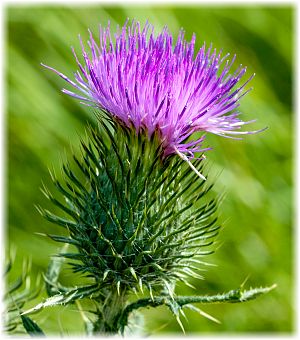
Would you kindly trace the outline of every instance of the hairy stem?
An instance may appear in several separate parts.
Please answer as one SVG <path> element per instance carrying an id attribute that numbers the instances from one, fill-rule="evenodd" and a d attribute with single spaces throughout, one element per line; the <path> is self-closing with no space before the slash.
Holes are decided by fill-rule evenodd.
<path id="1" fill-rule="evenodd" d="M 98 311 L 97 319 L 94 323 L 94 327 L 93 332 L 95 334 L 110 335 L 119 334 L 119 329 L 117 321 L 121 312 L 126 304 L 126 290 L 121 290 L 120 292 L 114 291 L 109 292 L 104 302 L 100 303 L 100 308 Z"/>

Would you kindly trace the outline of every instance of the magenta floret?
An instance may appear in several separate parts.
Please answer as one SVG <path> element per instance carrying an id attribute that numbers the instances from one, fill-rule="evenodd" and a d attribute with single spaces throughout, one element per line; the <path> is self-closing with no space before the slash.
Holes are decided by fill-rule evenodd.
<path id="1" fill-rule="evenodd" d="M 90 55 L 88 55 L 81 39 L 82 51 L 85 64 L 81 64 L 73 50 L 79 69 L 75 74 L 74 81 L 52 68 L 45 66 L 54 71 L 77 90 L 78 94 L 63 88 L 63 92 L 82 101 L 88 105 L 97 107 L 116 117 L 127 126 L 134 126 L 137 132 L 147 131 L 150 137 L 156 129 L 158 130 L 163 142 L 165 156 L 175 153 L 193 158 L 195 153 L 207 150 L 201 145 L 204 139 L 203 135 L 194 140 L 186 140 L 195 132 L 209 132 L 228 137 L 259 132 L 257 131 L 240 131 L 242 126 L 254 121 L 244 122 L 238 118 L 239 99 L 252 89 L 244 90 L 247 83 L 251 80 L 253 76 L 238 86 L 237 85 L 246 72 L 246 68 L 241 65 L 231 74 L 229 73 L 236 56 L 228 60 L 229 54 L 222 56 L 222 52 L 203 45 L 194 58 L 195 34 L 189 43 L 184 38 L 184 33 L 181 29 L 175 45 L 173 39 L 166 26 L 158 35 L 154 35 L 154 28 L 147 22 L 142 29 L 139 22 L 133 22 L 129 25 L 127 21 L 122 29 L 115 34 L 115 40 L 112 39 L 109 26 L 105 28 L 100 27 L 99 42 L 96 42 L 91 32 L 88 43 Z"/>

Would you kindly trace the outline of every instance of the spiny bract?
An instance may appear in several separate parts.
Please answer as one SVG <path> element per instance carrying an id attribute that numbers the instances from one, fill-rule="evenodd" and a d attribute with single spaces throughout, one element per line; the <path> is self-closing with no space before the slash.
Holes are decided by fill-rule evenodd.
<path id="1" fill-rule="evenodd" d="M 88 142 L 82 142 L 82 159 L 74 158 L 78 174 L 67 165 L 62 167 L 66 180 L 64 184 L 53 178 L 55 186 L 62 194 L 66 203 L 62 203 L 46 190 L 47 197 L 70 218 L 56 216 L 46 210 L 41 211 L 48 220 L 67 229 L 69 233 L 69 237 L 49 235 L 55 241 L 72 244 L 77 248 L 77 252 L 60 254 L 70 260 L 73 270 L 91 276 L 103 288 L 108 287 L 119 292 L 121 290 L 130 291 L 147 287 L 152 295 L 154 290 L 164 288 L 171 295 L 173 283 L 178 280 L 186 282 L 187 276 L 200 277 L 195 271 L 198 267 L 194 263 L 200 262 L 197 258 L 211 252 L 208 247 L 220 227 L 215 225 L 216 220 L 213 216 L 216 208 L 216 200 L 203 199 L 211 188 L 190 169 L 186 162 L 176 156 L 162 157 L 163 149 L 157 132 L 149 139 L 146 133 L 137 135 L 135 128 L 130 129 L 112 119 L 108 124 L 104 120 L 97 129 L 90 128 Z M 195 160 L 193 164 L 198 170 L 202 169 L 201 160 Z"/>

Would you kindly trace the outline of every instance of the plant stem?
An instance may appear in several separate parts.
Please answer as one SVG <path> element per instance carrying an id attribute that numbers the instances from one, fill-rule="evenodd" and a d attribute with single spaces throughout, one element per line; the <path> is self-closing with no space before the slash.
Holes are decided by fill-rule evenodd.
<path id="1" fill-rule="evenodd" d="M 101 308 L 98 311 L 98 315 L 97 319 L 94 323 L 94 327 L 93 331 L 94 335 L 98 334 L 107 335 L 112 335 L 119 334 L 120 329 L 119 329 L 117 320 L 120 314 L 123 311 L 126 304 L 126 289 L 122 289 L 119 293 L 115 290 L 108 291 L 108 294 L 104 301 L 100 304 Z"/>

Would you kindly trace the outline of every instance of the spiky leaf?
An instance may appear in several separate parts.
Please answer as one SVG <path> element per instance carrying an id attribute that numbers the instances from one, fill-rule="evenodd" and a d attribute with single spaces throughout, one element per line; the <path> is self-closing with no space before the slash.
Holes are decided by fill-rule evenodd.
<path id="1" fill-rule="evenodd" d="M 21 314 L 22 323 L 27 333 L 32 336 L 41 336 L 45 335 L 41 328 L 37 325 L 37 323 L 33 321 L 33 320 L 26 316 L 22 315 Z"/>

